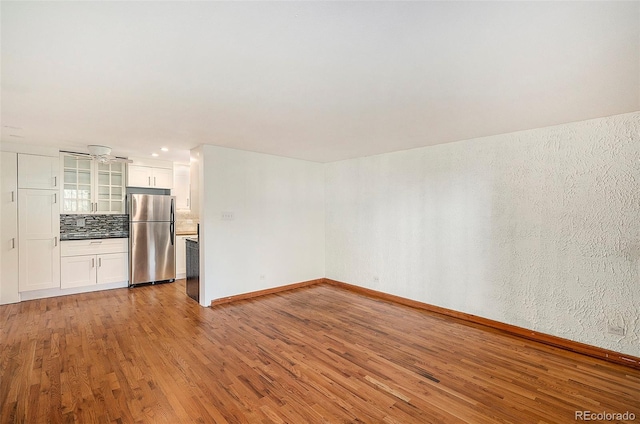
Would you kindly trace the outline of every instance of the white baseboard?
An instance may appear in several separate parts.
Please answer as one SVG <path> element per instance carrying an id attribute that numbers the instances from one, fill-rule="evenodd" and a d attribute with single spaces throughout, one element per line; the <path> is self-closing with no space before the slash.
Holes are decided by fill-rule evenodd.
<path id="1" fill-rule="evenodd" d="M 23 292 L 20 293 L 20 301 L 32 300 L 67 295 L 83 293 L 97 291 L 128 287 L 128 281 L 111 283 L 64 289 L 56 288 Z"/>

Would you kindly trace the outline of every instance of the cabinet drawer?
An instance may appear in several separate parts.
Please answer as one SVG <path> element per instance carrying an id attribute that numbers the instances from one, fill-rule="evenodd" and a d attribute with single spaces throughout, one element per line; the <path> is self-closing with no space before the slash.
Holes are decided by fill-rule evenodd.
<path id="1" fill-rule="evenodd" d="M 112 239 L 80 240 L 61 241 L 61 256 L 66 257 L 70 256 L 91 255 L 95 255 L 111 253 L 124 253 L 128 252 L 128 238 L 116 238 Z"/>

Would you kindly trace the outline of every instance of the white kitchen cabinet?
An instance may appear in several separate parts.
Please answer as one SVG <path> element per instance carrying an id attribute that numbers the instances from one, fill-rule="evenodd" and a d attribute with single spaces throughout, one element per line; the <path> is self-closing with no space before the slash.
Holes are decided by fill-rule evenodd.
<path id="1" fill-rule="evenodd" d="M 175 164 L 174 167 L 173 179 L 174 177 L 172 195 L 176 197 L 176 210 L 190 210 L 190 169 L 189 165 Z"/>
<path id="2" fill-rule="evenodd" d="M 169 189 L 173 188 L 173 169 L 157 168 L 153 168 L 153 173 L 154 187 L 161 188 L 165 188 Z"/>
<path id="3" fill-rule="evenodd" d="M 194 236 L 176 236 L 176 279 L 186 278 L 186 238 Z"/>
<path id="4" fill-rule="evenodd" d="M 0 199 L 0 304 L 14 303 L 20 300 L 19 291 L 18 268 L 18 194 L 17 171 L 17 153 L 0 152 L 0 180 L 1 184 Z"/>
<path id="5" fill-rule="evenodd" d="M 97 273 L 96 280 L 97 284 L 102 284 L 128 281 L 128 253 L 123 252 L 121 253 L 116 253 L 97 255 Z"/>
<path id="6" fill-rule="evenodd" d="M 18 154 L 18 187 L 21 189 L 57 189 L 59 185 L 58 176 L 59 163 L 58 158 L 54 157 L 25 154 Z"/>
<path id="7" fill-rule="evenodd" d="M 60 270 L 59 213 L 58 194 L 57 190 L 27 189 L 20 189 L 18 193 L 18 202 L 19 254 L 18 258 L 19 268 L 19 288 L 20 292 L 60 287 Z"/>
<path id="8" fill-rule="evenodd" d="M 124 282 L 128 281 L 128 239 L 120 238 L 118 239 L 80 240 L 63 241 L 61 257 L 61 289 L 90 286 L 102 284 Z"/>
<path id="9" fill-rule="evenodd" d="M 61 257 L 61 288 L 65 289 L 75 287 L 81 287 L 96 284 L 96 255 L 84 255 L 82 256 Z"/>
<path id="10" fill-rule="evenodd" d="M 125 186 L 125 163 L 100 163 L 94 160 L 96 168 L 95 190 L 96 196 L 96 212 L 103 214 L 120 214 L 124 213 Z"/>
<path id="11" fill-rule="evenodd" d="M 173 188 L 173 168 L 165 168 L 145 166 L 130 164 L 128 167 L 128 173 L 127 186 L 132 187 L 137 187 L 169 189 Z"/>
<path id="12" fill-rule="evenodd" d="M 127 187 L 152 187 L 151 174 L 151 169 L 148 167 L 132 165 L 128 165 L 127 170 Z"/>
<path id="13" fill-rule="evenodd" d="M 125 165 L 119 162 L 111 163 L 101 163 L 88 157 L 84 158 L 73 155 L 61 154 L 62 167 L 61 176 L 63 183 L 62 192 L 61 213 L 70 214 L 89 214 L 93 213 L 106 214 L 124 214 L 125 178 Z"/>

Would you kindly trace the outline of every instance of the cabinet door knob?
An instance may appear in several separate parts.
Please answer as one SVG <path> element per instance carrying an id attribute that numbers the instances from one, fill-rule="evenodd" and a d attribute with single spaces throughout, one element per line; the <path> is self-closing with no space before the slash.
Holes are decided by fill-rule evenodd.
<path id="1" fill-rule="evenodd" d="M 101 267 L 101 258 L 98 258 L 98 266 Z"/>
<path id="2" fill-rule="evenodd" d="M 54 247 L 57 247 L 58 245 L 58 237 L 54 237 Z"/>
<path id="3" fill-rule="evenodd" d="M 96 267 L 95 266 L 95 258 L 92 258 L 92 268 Z"/>
<path id="4" fill-rule="evenodd" d="M 149 182 L 148 183 L 149 186 L 151 186 L 151 176 L 149 176 L 148 179 Z"/>
<path id="5" fill-rule="evenodd" d="M 56 187 L 57 187 L 57 176 L 54 176 L 54 182 L 53 186 Z"/>
<path id="6" fill-rule="evenodd" d="M 15 238 L 12 238 L 12 249 L 15 249 Z"/>

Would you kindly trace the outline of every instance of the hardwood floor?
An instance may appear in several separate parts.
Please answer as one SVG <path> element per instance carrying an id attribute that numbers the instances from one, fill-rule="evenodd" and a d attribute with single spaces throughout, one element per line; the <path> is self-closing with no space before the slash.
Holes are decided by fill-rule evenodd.
<path id="1" fill-rule="evenodd" d="M 221 306 L 203 309 L 185 295 L 184 280 L 171 284 L 105 291 L 0 306 L 0 422 L 42 423 L 46 422 L 271 423 L 335 423 L 354 422 L 377 423 L 575 423 L 575 411 L 634 413 L 640 423 L 640 371 L 525 340 L 430 313 L 374 299 L 325 284 Z"/>

